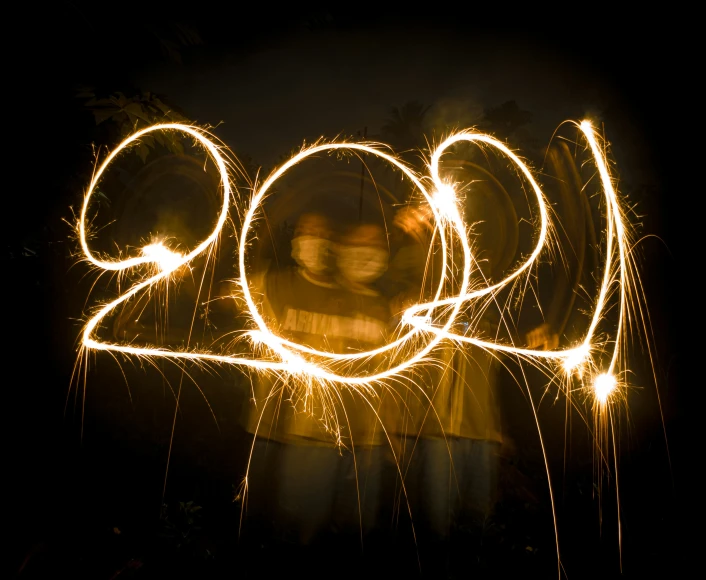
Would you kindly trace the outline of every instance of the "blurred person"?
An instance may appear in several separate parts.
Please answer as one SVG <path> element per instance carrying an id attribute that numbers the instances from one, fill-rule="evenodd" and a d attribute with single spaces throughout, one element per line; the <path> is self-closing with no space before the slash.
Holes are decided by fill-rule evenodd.
<path id="1" fill-rule="evenodd" d="M 389 266 L 384 276 L 380 281 L 380 286 L 389 301 L 392 318 L 391 327 L 397 327 L 405 310 L 413 305 L 426 300 L 434 291 L 439 282 L 439 270 L 432 246 L 433 228 L 431 210 L 425 206 L 405 205 L 396 212 L 393 219 L 390 240 L 392 251 Z M 387 409 L 391 413 L 387 418 L 390 428 L 390 432 L 396 436 L 396 451 L 401 454 L 401 461 L 405 460 L 407 436 L 418 432 L 419 422 L 410 412 L 409 403 L 411 399 L 417 399 L 417 382 L 428 383 L 430 379 L 425 364 L 411 372 L 402 373 L 396 390 L 398 401 L 394 408 Z M 401 332 L 407 332 L 409 328 L 403 328 Z"/>
<path id="2" fill-rule="evenodd" d="M 277 500 L 267 516 L 275 520 L 276 534 L 286 545 L 299 548 L 317 545 L 333 532 L 348 533 L 354 521 L 359 534 L 360 526 L 373 527 L 377 506 L 377 482 L 372 462 L 366 462 L 365 452 L 380 441 L 374 410 L 352 389 L 336 386 L 338 393 L 324 401 L 314 385 L 292 382 L 299 379 L 258 375 L 253 388 L 253 404 L 246 409 L 245 426 L 254 436 L 250 489 L 254 487 L 258 454 L 277 456 L 261 474 L 267 478 Z M 350 229 L 334 244 L 333 225 L 325 215 L 305 212 L 297 221 L 292 240 L 292 254 L 297 266 L 265 272 L 253 279 L 253 287 L 261 297 L 262 311 L 272 331 L 286 339 L 321 351 L 341 353 L 375 348 L 384 342 L 389 313 L 385 302 L 370 284 L 386 269 L 387 253 L 377 229 L 367 227 Z M 362 361 L 355 367 L 358 372 L 371 362 Z M 361 470 L 367 473 L 361 480 Z"/>
<path id="3" fill-rule="evenodd" d="M 397 423 L 399 455 L 404 458 L 405 483 L 419 545 L 423 569 L 447 573 L 449 543 L 455 530 L 462 529 L 479 539 L 495 507 L 498 485 L 499 458 L 505 445 L 513 445 L 501 429 L 501 403 L 498 399 L 498 384 L 500 365 L 497 354 L 473 345 L 443 341 L 433 352 L 435 365 L 426 365 L 415 375 L 406 375 L 398 396 L 405 401 L 405 412 L 400 414 Z M 396 271 L 394 305 L 399 314 L 416 302 L 437 284 L 440 273 L 439 256 L 434 254 L 432 246 L 433 217 L 428 208 L 416 208 L 407 206 L 399 211 L 393 223 L 406 240 L 392 261 L 391 270 Z M 492 307 L 471 314 L 474 334 L 493 341 L 501 322 L 499 315 Z M 530 348 L 556 348 L 559 338 L 546 322 L 529 332 L 523 342 Z M 491 277 L 494 264 L 487 258 L 476 265 L 484 280 Z M 488 255 L 500 255 L 494 247 Z"/>
<path id="4" fill-rule="evenodd" d="M 340 468 L 334 512 L 334 524 L 339 531 L 366 535 L 375 530 L 378 522 L 381 498 L 382 454 L 388 441 L 385 431 L 383 408 L 389 395 L 384 389 L 374 397 L 367 396 L 365 401 L 359 396 L 347 397 L 346 414 L 349 431 L 351 452 L 344 455 Z M 385 345 L 389 332 L 388 326 L 391 318 L 389 303 L 376 285 L 389 266 L 389 250 L 386 232 L 382 226 L 374 223 L 359 223 L 345 229 L 334 248 L 337 271 L 336 278 L 345 294 L 348 312 L 354 321 L 353 330 L 341 346 L 344 350 L 370 351 Z M 356 373 L 373 372 L 385 361 L 382 353 L 353 365 Z"/>
<path id="5" fill-rule="evenodd" d="M 300 402 L 289 378 L 262 372 L 254 378 L 250 404 L 244 406 L 243 427 L 254 437 L 248 476 L 248 489 L 251 497 L 258 496 L 256 512 L 252 514 L 257 531 L 294 545 L 310 543 L 328 519 L 330 502 L 325 496 L 332 493 L 331 445 L 327 440 L 333 436 L 323 432 L 311 409 L 296 408 Z M 332 244 L 332 228 L 328 217 L 317 213 L 304 213 L 297 220 L 291 242 L 291 255 L 297 265 L 279 270 L 268 268 L 250 277 L 253 298 L 259 299 L 263 316 L 274 333 L 287 339 L 321 350 L 328 350 L 327 337 L 322 333 L 324 321 L 341 314 L 340 289 L 333 277 L 331 248 Z M 266 530 L 257 530 L 265 522 Z"/>
<path id="6" fill-rule="evenodd" d="M 397 417 L 396 428 L 399 460 L 403 469 L 405 487 L 420 553 L 422 570 L 444 573 L 449 539 L 455 525 L 473 523 L 480 525 L 491 514 L 497 475 L 497 453 L 502 441 L 499 404 L 496 398 L 497 362 L 492 354 L 477 347 L 443 341 L 432 353 L 433 363 L 422 366 L 414 373 L 405 373 L 398 394 L 405 410 Z M 439 283 L 441 272 L 440 255 L 432 248 L 433 230 L 432 214 L 428 208 L 407 206 L 398 212 L 393 223 L 404 241 L 394 258 L 396 291 L 393 301 L 398 315 L 413 304 L 427 299 Z M 475 322 L 476 330 L 488 337 L 493 337 L 493 322 L 487 315 Z"/>

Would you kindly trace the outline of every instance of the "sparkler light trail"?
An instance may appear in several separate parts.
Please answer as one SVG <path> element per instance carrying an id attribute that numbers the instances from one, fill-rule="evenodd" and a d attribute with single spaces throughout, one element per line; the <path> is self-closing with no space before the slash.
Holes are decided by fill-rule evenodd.
<path id="1" fill-rule="evenodd" d="M 570 347 L 545 350 L 515 345 L 512 341 L 490 340 L 471 325 L 457 333 L 459 318 L 471 307 L 495 302 L 503 290 L 512 287 L 531 274 L 543 252 L 548 251 L 555 226 L 547 198 L 534 173 L 523 160 L 504 143 L 487 134 L 468 129 L 451 134 L 432 151 L 426 177 L 411 168 L 381 144 L 366 142 L 321 142 L 303 149 L 275 170 L 252 193 L 249 201 L 240 200 L 230 169 L 232 154 L 205 130 L 195 126 L 173 123 L 155 125 L 134 133 L 109 154 L 95 172 L 86 193 L 76 229 L 85 260 L 101 270 L 119 273 L 131 271 L 137 281 L 117 298 L 99 307 L 83 328 L 81 350 L 119 353 L 129 356 L 169 359 L 173 361 L 233 365 L 292 378 L 292 385 L 306 384 L 309 391 L 319 389 L 321 398 L 328 400 L 327 390 L 339 388 L 351 389 L 364 398 L 375 396 L 389 382 L 397 380 L 402 373 L 429 362 L 442 341 L 455 343 L 461 349 L 465 343 L 540 366 L 556 377 L 576 376 L 590 386 L 600 422 L 610 415 L 610 402 L 624 389 L 626 326 L 629 313 L 628 290 L 635 287 L 637 279 L 628 251 L 629 232 L 610 172 L 605 149 L 588 120 L 576 124 L 587 145 L 601 183 L 605 210 L 605 249 L 600 284 L 584 337 Z M 394 338 L 382 347 L 364 352 L 340 353 L 322 351 L 288 340 L 269 327 L 255 300 L 247 270 L 246 254 L 252 243 L 254 226 L 263 214 L 263 205 L 277 181 L 295 166 L 316 154 L 370 155 L 391 165 L 417 190 L 433 219 L 434 235 L 441 247 L 441 272 L 432 299 L 406 308 Z M 222 201 L 216 225 L 207 237 L 187 253 L 178 252 L 161 240 L 144 246 L 135 256 L 122 259 L 101 257 L 91 251 L 88 241 L 88 211 L 98 184 L 116 157 L 153 131 L 181 132 L 203 148 L 217 167 L 220 178 Z M 234 297 L 242 305 L 251 323 L 246 335 L 257 349 L 247 356 L 220 354 L 202 349 L 178 351 L 160 347 L 134 346 L 101 340 L 96 335 L 102 321 L 117 308 L 161 282 L 167 282 L 179 270 L 199 256 L 212 253 L 228 220 L 242 223 L 239 235 L 237 285 Z M 508 160 L 531 192 L 538 211 L 536 239 L 531 253 L 500 280 L 490 283 L 482 276 L 462 213 L 464 188 L 441 177 L 442 158 L 449 149 L 460 143 L 474 144 L 494 151 Z M 598 330 L 609 309 L 617 301 L 617 323 L 612 334 Z M 386 367 L 360 364 L 375 357 Z M 460 260 L 453 254 L 460 248 Z"/>
<path id="2" fill-rule="evenodd" d="M 95 173 L 86 193 L 78 225 L 79 239 L 85 258 L 97 268 L 117 272 L 142 268 L 144 277 L 118 298 L 102 306 L 84 327 L 81 345 L 87 349 L 119 352 L 123 354 L 240 365 L 263 371 L 271 370 L 369 390 L 375 383 L 396 377 L 401 372 L 425 361 L 427 356 L 444 339 L 518 356 L 525 360 L 553 361 L 566 371 L 584 371 L 587 366 L 596 370 L 595 393 L 602 400 L 605 396 L 606 375 L 613 378 L 620 355 L 621 336 L 626 309 L 626 288 L 631 274 L 626 259 L 626 230 L 617 196 L 608 169 L 607 162 L 589 122 L 584 120 L 579 126 L 590 147 L 601 179 L 606 202 L 607 248 L 601 285 L 588 330 L 583 340 L 569 349 L 537 350 L 482 339 L 471 332 L 460 335 L 451 330 L 464 304 L 486 297 L 492 298 L 532 268 L 545 247 L 552 226 L 546 198 L 529 167 L 503 143 L 488 135 L 467 130 L 451 135 L 436 148 L 429 163 L 431 194 L 426 188 L 426 180 L 377 144 L 348 142 L 319 144 L 303 150 L 274 171 L 255 192 L 243 217 L 238 254 L 240 290 L 254 327 L 249 336 L 256 342 L 267 347 L 273 356 L 268 359 L 217 354 L 201 351 L 178 352 L 160 348 L 136 347 L 100 341 L 94 335 L 102 320 L 116 308 L 140 292 L 147 290 L 215 245 L 232 208 L 233 185 L 228 169 L 227 153 L 201 128 L 179 124 L 155 125 L 137 132 L 123 141 L 103 162 Z M 401 323 L 409 328 L 397 339 L 376 350 L 346 354 L 319 351 L 289 341 L 277 335 L 265 322 L 252 295 L 246 269 L 246 252 L 250 244 L 251 228 L 272 185 L 291 168 L 312 155 L 337 151 L 366 153 L 383 159 L 401 171 L 424 197 L 435 219 L 435 226 L 442 245 L 442 273 L 433 300 L 407 308 Z M 198 246 L 186 254 L 173 251 L 160 241 L 143 247 L 139 256 L 120 260 L 102 259 L 91 252 L 87 238 L 87 212 L 97 184 L 117 155 L 152 131 L 178 131 L 190 136 L 205 149 L 218 168 L 221 181 L 223 201 L 215 228 Z M 439 161 L 449 147 L 463 141 L 484 144 L 498 150 L 512 161 L 531 186 L 539 209 L 539 234 L 533 251 L 515 270 L 495 284 L 471 288 L 471 276 L 475 263 L 466 225 L 461 217 L 458 195 L 453 184 L 444 182 L 439 173 Z M 619 289 L 620 314 L 609 363 L 602 371 L 591 359 L 592 352 L 606 352 L 606 344 L 596 345 L 596 330 L 603 316 L 613 286 Z M 402 352 L 410 354 L 406 358 L 390 357 L 394 363 L 388 368 L 367 374 L 348 374 L 344 363 L 386 353 L 398 355 Z M 455 237 L 462 250 L 463 264 L 458 295 L 442 296 L 453 276 L 447 252 Z M 430 315 L 443 309 L 443 319 Z M 427 338 L 420 348 L 408 348 L 420 344 L 420 337 Z"/>

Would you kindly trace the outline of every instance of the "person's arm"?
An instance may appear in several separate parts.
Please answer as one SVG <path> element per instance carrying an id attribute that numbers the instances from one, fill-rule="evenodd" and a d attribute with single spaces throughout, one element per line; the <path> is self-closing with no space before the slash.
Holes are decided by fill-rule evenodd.
<path id="1" fill-rule="evenodd" d="M 425 206 L 415 206 L 409 205 L 401 208 L 394 216 L 393 225 L 399 234 L 405 238 L 402 246 L 391 259 L 388 271 L 388 277 L 393 290 L 390 294 L 390 307 L 393 317 L 398 318 L 406 309 L 419 301 L 427 270 L 433 227 L 431 210 Z"/>

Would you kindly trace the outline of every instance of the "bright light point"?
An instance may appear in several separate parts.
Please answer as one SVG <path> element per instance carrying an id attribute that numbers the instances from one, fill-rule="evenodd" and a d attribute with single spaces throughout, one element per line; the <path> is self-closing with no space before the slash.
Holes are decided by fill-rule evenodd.
<path id="1" fill-rule="evenodd" d="M 290 352 L 284 355 L 283 357 L 288 365 L 290 366 L 290 371 L 294 374 L 306 374 L 311 368 L 313 371 L 313 367 L 300 357 Z"/>
<path id="2" fill-rule="evenodd" d="M 413 326 L 430 326 L 432 321 L 430 316 L 420 316 L 412 314 L 405 312 L 402 317 L 402 323 Z"/>
<path id="3" fill-rule="evenodd" d="M 564 359 L 563 364 L 564 369 L 569 375 L 573 372 L 585 362 L 589 353 L 589 349 L 588 345 L 583 345 L 575 349 Z"/>
<path id="4" fill-rule="evenodd" d="M 455 217 L 458 213 L 456 192 L 450 184 L 443 184 L 434 192 L 433 199 L 434 203 L 442 215 L 449 217 Z"/>
<path id="5" fill-rule="evenodd" d="M 160 241 L 146 246 L 142 248 L 142 253 L 152 261 L 157 264 L 162 272 L 171 272 L 180 266 L 182 262 L 183 257 L 180 253 L 173 252 L 164 246 Z"/>
<path id="6" fill-rule="evenodd" d="M 258 330 L 253 330 L 246 333 L 253 343 L 254 344 L 259 344 L 266 343 L 266 337 L 264 337 L 262 332 Z"/>
<path id="7" fill-rule="evenodd" d="M 594 383 L 594 390 L 596 397 L 601 403 L 605 403 L 610 394 L 617 388 L 617 382 L 614 376 L 607 373 L 603 373 L 597 377 Z"/>

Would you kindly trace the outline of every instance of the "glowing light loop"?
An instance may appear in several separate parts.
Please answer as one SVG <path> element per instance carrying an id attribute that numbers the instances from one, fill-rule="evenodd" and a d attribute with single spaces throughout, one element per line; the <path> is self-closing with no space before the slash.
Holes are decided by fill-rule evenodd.
<path id="1" fill-rule="evenodd" d="M 606 202 L 607 248 L 601 285 L 586 335 L 578 345 L 568 349 L 540 350 L 485 340 L 471 334 L 461 335 L 450 331 L 464 304 L 483 297 L 493 296 L 532 268 L 547 243 L 550 221 L 547 201 L 532 172 L 522 160 L 503 143 L 488 135 L 468 130 L 452 134 L 434 150 L 428 167 L 433 188 L 431 194 L 425 186 L 425 180 L 400 160 L 376 144 L 347 142 L 318 144 L 304 149 L 274 171 L 255 192 L 243 217 L 238 249 L 239 289 L 255 328 L 250 333 L 251 340 L 270 349 L 274 360 L 224 355 L 197 351 L 181 352 L 160 348 L 137 347 L 100 341 L 94 337 L 96 328 L 109 313 L 132 297 L 165 279 L 216 243 L 232 207 L 233 189 L 223 148 L 216 145 L 207 132 L 197 127 L 174 123 L 155 125 L 137 132 L 126 139 L 105 159 L 95 173 L 86 192 L 77 229 L 82 250 L 86 259 L 99 269 L 120 272 L 151 265 L 150 273 L 118 298 L 102 306 L 83 329 L 82 344 L 87 349 L 119 352 L 130 355 L 231 364 L 313 378 L 323 382 L 368 388 L 424 361 L 442 340 L 472 344 L 487 350 L 501 352 L 527 359 L 555 361 L 567 372 L 575 371 L 590 361 L 596 330 L 606 308 L 611 286 L 617 284 L 620 289 L 620 315 L 609 366 L 595 381 L 595 397 L 604 402 L 617 385 L 613 375 L 619 356 L 619 346 L 626 309 L 625 289 L 629 273 L 626 262 L 625 226 L 606 160 L 589 121 L 578 125 L 589 145 L 599 173 Z M 252 296 L 246 268 L 246 254 L 252 234 L 252 227 L 273 184 L 290 169 L 312 155 L 337 151 L 373 155 L 389 163 L 402 173 L 424 197 L 434 217 L 436 230 L 442 247 L 442 274 L 432 300 L 409 307 L 402 317 L 402 325 L 409 328 L 398 338 L 375 350 L 343 354 L 321 351 L 291 342 L 277 335 L 269 328 Z M 160 241 L 143 247 L 139 255 L 121 260 L 102 259 L 91 252 L 87 240 L 87 211 L 98 182 L 119 153 L 152 131 L 177 131 L 189 135 L 203 147 L 216 165 L 220 176 L 223 199 L 217 222 L 212 232 L 190 252 L 184 254 L 171 250 Z M 453 185 L 442 180 L 439 171 L 440 161 L 447 149 L 460 142 L 478 143 L 496 149 L 511 161 L 531 186 L 539 211 L 539 230 L 536 243 L 530 255 L 502 280 L 479 288 L 470 284 L 474 260 L 466 226 L 461 216 L 458 195 Z M 411 353 L 400 362 L 394 355 L 392 365 L 384 370 L 367 373 L 349 374 L 340 371 L 341 365 L 381 354 L 398 354 L 404 352 Z M 442 297 L 446 285 L 452 277 L 448 255 L 454 236 L 462 251 L 462 269 L 458 295 Z M 443 310 L 444 321 L 439 322 L 432 312 Z"/>

